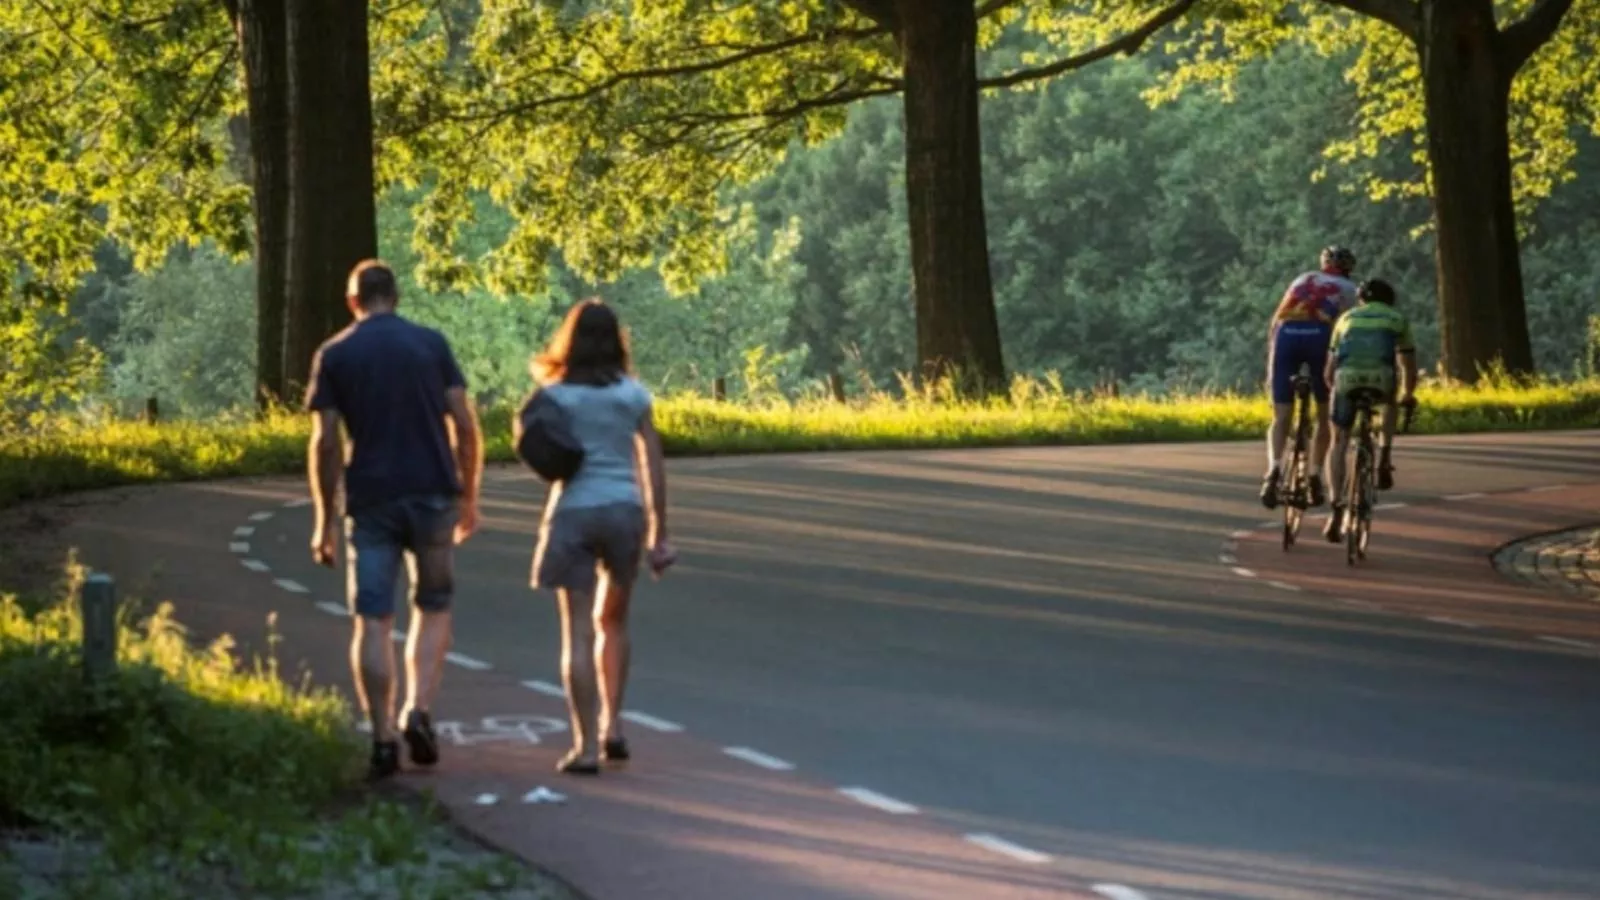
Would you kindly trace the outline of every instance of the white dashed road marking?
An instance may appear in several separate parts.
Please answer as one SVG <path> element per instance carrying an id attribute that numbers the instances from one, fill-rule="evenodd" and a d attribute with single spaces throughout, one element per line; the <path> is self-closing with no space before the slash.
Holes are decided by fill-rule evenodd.
<path id="1" fill-rule="evenodd" d="M 248 517 L 250 522 L 263 522 L 272 518 L 274 513 L 270 511 L 260 511 L 262 512 L 257 512 Z"/>
<path id="2" fill-rule="evenodd" d="M 1230 567 L 1236 565 L 1238 561 L 1236 557 L 1231 554 L 1224 553 L 1219 556 L 1219 560 L 1222 564 Z"/>
<path id="3" fill-rule="evenodd" d="M 322 601 L 316 604 L 317 608 L 332 615 L 346 617 L 350 614 L 345 606 L 329 601 Z"/>
<path id="4" fill-rule="evenodd" d="M 565 698 L 565 691 L 561 686 L 538 680 L 529 680 L 521 682 L 524 686 L 536 692 L 550 696 L 560 698 Z"/>
<path id="5" fill-rule="evenodd" d="M 1246 578 L 1255 578 L 1257 573 L 1252 570 L 1241 567 L 1234 567 L 1232 570 L 1235 575 Z"/>
<path id="6" fill-rule="evenodd" d="M 1267 583 L 1272 587 L 1282 590 L 1292 592 L 1300 592 L 1302 589 L 1298 586 L 1286 582 L 1276 581 L 1271 581 Z"/>
<path id="7" fill-rule="evenodd" d="M 241 559 L 241 563 L 244 567 L 252 571 L 264 573 L 269 571 L 270 567 L 260 560 L 252 559 Z"/>
<path id="8" fill-rule="evenodd" d="M 241 541 L 230 542 L 229 547 L 230 551 L 237 554 L 244 554 L 250 552 L 250 543 Z"/>
<path id="9" fill-rule="evenodd" d="M 1586 641 L 1555 636 L 1540 636 L 1539 639 L 1549 643 L 1573 648 L 1584 649 L 1594 649 L 1598 646 L 1593 643 Z"/>
<path id="10" fill-rule="evenodd" d="M 919 812 L 916 806 L 878 793 L 863 787 L 849 787 L 839 789 L 841 793 L 863 804 L 891 814 L 900 815 L 907 815 Z"/>
<path id="11" fill-rule="evenodd" d="M 306 594 L 310 593 L 309 588 L 291 579 L 281 578 L 275 580 L 274 584 L 280 588 L 291 593 L 302 594 Z"/>
<path id="12" fill-rule="evenodd" d="M 475 799 L 475 803 L 480 806 L 491 806 L 497 804 L 499 799 L 498 794 L 488 793 L 478 795 Z"/>
<path id="13" fill-rule="evenodd" d="M 282 505 L 286 508 L 298 508 L 310 506 L 312 502 L 309 498 L 299 498 L 287 501 Z"/>
<path id="14" fill-rule="evenodd" d="M 997 836 L 985 833 L 966 834 L 966 840 L 976 845 L 1021 861 L 1035 864 L 1049 862 L 1049 855 L 1018 845 Z"/>
<path id="15" fill-rule="evenodd" d="M 1239 530 L 1231 533 L 1230 537 L 1236 540 L 1246 539 L 1252 536 L 1253 532 L 1249 530 Z"/>
<path id="16" fill-rule="evenodd" d="M 649 715 L 645 713 L 633 711 L 624 711 L 620 716 L 625 720 L 652 730 L 668 733 L 682 732 L 684 727 L 676 723 Z"/>
<path id="17" fill-rule="evenodd" d="M 1482 627 L 1474 623 L 1443 616 L 1429 616 L 1427 620 L 1440 624 L 1472 629 L 1476 629 Z"/>
<path id="18" fill-rule="evenodd" d="M 1096 884 L 1091 889 L 1096 893 L 1108 900 L 1148 900 L 1145 894 L 1127 886 L 1115 884 Z"/>
<path id="19" fill-rule="evenodd" d="M 1456 502 L 1483 498 L 1489 496 L 1485 493 L 1479 492 L 1472 492 L 1445 496 L 1443 499 L 1448 502 Z"/>
<path id="20" fill-rule="evenodd" d="M 1552 485 L 1528 489 L 1528 493 L 1543 493 L 1560 491 L 1568 488 L 1568 485 Z"/>
<path id="21" fill-rule="evenodd" d="M 766 769 L 777 771 L 790 771 L 795 768 L 794 764 L 750 748 L 742 747 L 726 747 L 722 751 L 727 755 Z"/>
<path id="22" fill-rule="evenodd" d="M 445 657 L 449 662 L 468 669 L 478 671 L 487 670 L 491 668 L 490 664 L 462 654 L 454 652 L 448 652 Z"/>
<path id="23" fill-rule="evenodd" d="M 233 534 L 237 537 L 248 537 L 254 534 L 255 528 L 252 526 L 240 526 L 235 528 Z"/>
<path id="24" fill-rule="evenodd" d="M 1379 504 L 1373 508 L 1378 511 L 1391 511 L 1405 508 L 1409 505 L 1404 502 L 1388 502 Z"/>

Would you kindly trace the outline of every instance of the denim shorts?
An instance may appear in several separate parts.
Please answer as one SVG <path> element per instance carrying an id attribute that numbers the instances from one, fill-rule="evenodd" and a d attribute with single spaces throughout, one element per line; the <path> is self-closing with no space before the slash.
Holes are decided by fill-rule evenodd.
<path id="1" fill-rule="evenodd" d="M 560 508 L 543 523 L 533 563 L 531 583 L 534 588 L 594 592 L 601 574 L 612 584 L 625 587 L 633 585 L 639 570 L 645 534 L 645 517 L 643 508 L 633 503 L 614 503 L 597 506 Z"/>
<path id="2" fill-rule="evenodd" d="M 444 494 L 395 498 L 346 516 L 347 558 L 347 600 L 356 615 L 367 618 L 385 618 L 394 616 L 401 563 L 407 563 L 412 606 L 427 613 L 449 609 L 453 598 L 454 528 L 460 515 L 455 498 Z"/>

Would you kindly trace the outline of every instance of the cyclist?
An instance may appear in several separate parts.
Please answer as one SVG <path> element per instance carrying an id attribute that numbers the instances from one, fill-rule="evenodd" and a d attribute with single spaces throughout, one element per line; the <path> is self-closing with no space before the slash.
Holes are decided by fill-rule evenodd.
<path id="1" fill-rule="evenodd" d="M 1336 320 L 1355 305 L 1357 287 L 1350 277 L 1357 260 L 1352 251 L 1336 244 L 1322 249 L 1319 270 L 1300 274 L 1287 288 L 1271 320 L 1268 344 L 1268 376 L 1273 405 L 1273 421 L 1268 438 L 1269 467 L 1259 497 L 1268 510 L 1278 506 L 1282 464 L 1293 408 L 1293 378 L 1302 366 L 1309 366 L 1317 422 L 1309 464 L 1311 506 L 1319 506 L 1327 500 L 1320 472 L 1330 441 L 1328 401 L 1329 388 L 1323 377 L 1328 345 Z"/>
<path id="2" fill-rule="evenodd" d="M 1332 387 L 1334 436 L 1332 451 L 1328 459 L 1334 500 L 1324 534 L 1331 543 L 1343 540 L 1342 495 L 1350 430 L 1356 413 L 1349 392 L 1364 388 L 1377 390 L 1382 396 L 1382 431 L 1377 477 L 1377 488 L 1387 491 L 1393 488 L 1392 444 L 1395 430 L 1397 406 L 1413 406 L 1418 374 L 1414 337 L 1408 319 L 1395 308 L 1396 296 L 1392 286 L 1379 278 L 1362 282 L 1357 292 L 1360 305 L 1343 316 L 1335 327 L 1331 341 L 1325 378 Z M 1396 368 L 1405 373 L 1400 385 L 1396 384 Z"/>

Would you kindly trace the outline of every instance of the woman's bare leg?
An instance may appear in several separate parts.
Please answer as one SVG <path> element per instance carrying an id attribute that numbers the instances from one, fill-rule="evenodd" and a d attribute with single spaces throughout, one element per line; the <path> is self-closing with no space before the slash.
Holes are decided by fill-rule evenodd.
<path id="1" fill-rule="evenodd" d="M 596 655 L 594 621 L 594 594 L 587 590 L 561 589 L 558 593 L 563 634 L 562 673 L 573 731 L 574 749 L 580 761 L 590 763 L 598 761 L 598 736 L 597 719 L 598 691 L 595 665 Z"/>
<path id="2" fill-rule="evenodd" d="M 621 715 L 630 659 L 630 643 L 627 631 L 627 621 L 631 592 L 630 587 L 616 584 L 608 575 L 599 583 L 601 601 L 595 612 L 596 640 L 595 659 L 600 681 L 601 706 L 599 720 L 602 741 L 622 738 Z"/>

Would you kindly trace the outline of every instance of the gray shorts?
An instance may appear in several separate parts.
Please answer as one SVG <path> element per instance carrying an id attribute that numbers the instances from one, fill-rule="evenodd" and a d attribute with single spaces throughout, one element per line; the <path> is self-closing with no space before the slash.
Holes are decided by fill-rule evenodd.
<path id="1" fill-rule="evenodd" d="M 638 574 L 644 542 L 645 520 L 643 508 L 633 503 L 617 503 L 599 506 L 559 509 L 542 524 L 540 539 L 532 566 L 532 584 L 534 588 L 594 591 L 600 574 L 605 574 L 614 585 L 631 586 Z"/>

